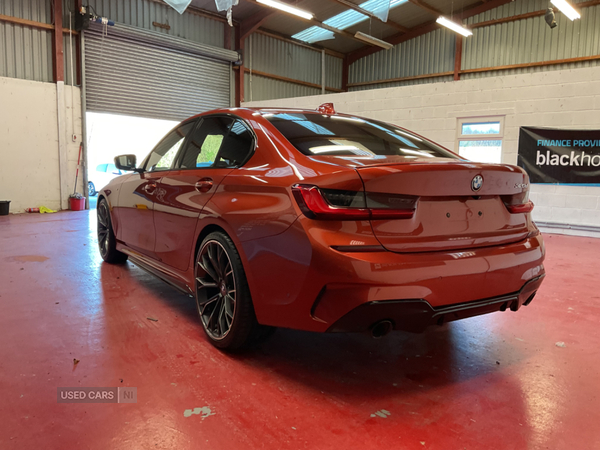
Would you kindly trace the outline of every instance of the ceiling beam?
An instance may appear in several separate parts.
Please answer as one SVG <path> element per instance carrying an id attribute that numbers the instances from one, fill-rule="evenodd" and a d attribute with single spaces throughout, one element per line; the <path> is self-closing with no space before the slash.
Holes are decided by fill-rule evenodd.
<path id="1" fill-rule="evenodd" d="M 441 11 L 431 6 L 425 2 L 421 0 L 409 0 L 409 2 L 430 13 L 433 15 L 438 16 L 442 16 L 443 14 Z"/>
<path id="2" fill-rule="evenodd" d="M 360 13 L 372 19 L 378 20 L 380 22 L 390 26 L 397 29 L 402 32 L 408 32 L 408 28 L 403 26 L 400 24 L 389 19 L 386 21 L 381 20 L 379 17 L 372 12 L 364 9 L 359 6 L 348 0 L 331 0 L 332 2 L 343 5 Z"/>
<path id="3" fill-rule="evenodd" d="M 434 21 L 431 21 L 412 28 L 406 33 L 399 33 L 383 40 L 394 45 L 398 44 L 430 32 L 435 30 L 441 26 Z M 479 2 L 473 6 L 465 9 L 460 13 L 453 16 L 454 20 L 460 22 L 465 19 L 509 3 L 515 0 L 489 0 L 485 2 Z M 348 53 L 348 57 L 349 65 L 362 58 L 378 52 L 382 50 L 380 47 L 363 47 L 352 52 Z"/>
<path id="4" fill-rule="evenodd" d="M 275 15 L 275 10 L 271 8 L 268 10 L 264 9 L 247 18 L 240 22 L 240 39 L 243 40 L 260 27 L 266 20 Z"/>

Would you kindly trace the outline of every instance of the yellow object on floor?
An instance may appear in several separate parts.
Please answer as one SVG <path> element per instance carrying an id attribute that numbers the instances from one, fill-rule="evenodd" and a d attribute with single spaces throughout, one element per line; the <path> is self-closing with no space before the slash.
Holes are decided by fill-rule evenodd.
<path id="1" fill-rule="evenodd" d="M 56 211 L 51 209 L 44 206 L 40 206 L 39 208 L 39 212 L 42 213 L 54 213 L 58 211 Z"/>

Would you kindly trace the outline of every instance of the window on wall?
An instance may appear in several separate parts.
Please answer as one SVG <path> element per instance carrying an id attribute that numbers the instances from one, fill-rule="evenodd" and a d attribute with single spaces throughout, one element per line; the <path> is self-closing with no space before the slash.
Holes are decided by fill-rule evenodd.
<path id="1" fill-rule="evenodd" d="M 481 118 L 463 118 L 458 120 L 457 139 L 457 143 L 458 153 L 465 158 L 475 162 L 502 163 L 502 143 L 504 123 L 504 117 L 483 117 Z"/>

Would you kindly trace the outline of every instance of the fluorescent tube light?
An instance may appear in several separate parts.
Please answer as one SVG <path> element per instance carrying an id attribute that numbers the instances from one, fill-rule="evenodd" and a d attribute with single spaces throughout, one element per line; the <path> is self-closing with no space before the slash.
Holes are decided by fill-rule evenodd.
<path id="1" fill-rule="evenodd" d="M 565 0 L 551 0 L 552 5 L 553 4 L 564 14 L 572 21 L 576 19 L 580 19 L 580 14 L 574 9 L 572 5 Z"/>
<path id="2" fill-rule="evenodd" d="M 446 27 L 466 37 L 470 36 L 473 34 L 471 31 L 464 27 L 456 23 L 449 20 L 442 16 L 440 16 L 436 21 L 437 23 Z"/>
<path id="3" fill-rule="evenodd" d="M 280 10 L 309 20 L 313 19 L 313 14 L 309 12 L 302 10 L 287 4 L 276 0 L 257 0 L 257 2 Z"/>
<path id="4" fill-rule="evenodd" d="M 378 46 L 387 50 L 392 49 L 393 45 L 385 41 L 376 38 L 370 35 L 360 32 L 356 32 L 354 36 L 358 39 L 364 42 L 368 43 L 372 45 Z"/>

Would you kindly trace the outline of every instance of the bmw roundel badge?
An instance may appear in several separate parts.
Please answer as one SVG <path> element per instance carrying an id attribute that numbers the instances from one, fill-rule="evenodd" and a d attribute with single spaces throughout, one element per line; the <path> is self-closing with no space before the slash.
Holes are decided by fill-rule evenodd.
<path id="1" fill-rule="evenodd" d="M 475 191 L 475 192 L 480 190 L 483 185 L 483 178 L 481 175 L 477 175 L 472 179 L 471 186 L 472 190 Z"/>

